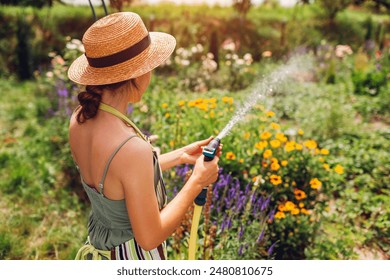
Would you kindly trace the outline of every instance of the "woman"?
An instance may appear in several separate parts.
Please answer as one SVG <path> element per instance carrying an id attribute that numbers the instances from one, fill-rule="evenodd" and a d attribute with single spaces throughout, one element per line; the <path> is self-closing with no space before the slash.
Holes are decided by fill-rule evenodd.
<path id="1" fill-rule="evenodd" d="M 201 147 L 207 145 L 213 138 L 200 141 L 163 155 L 158 156 L 146 137 L 139 130 L 124 114 L 129 102 L 134 103 L 140 101 L 149 84 L 152 70 L 166 60 L 173 52 L 176 42 L 172 35 L 156 32 L 148 32 L 140 17 L 135 13 L 125 12 L 108 15 L 94 23 L 84 34 L 83 41 L 86 52 L 72 63 L 68 72 L 69 79 L 77 83 L 86 86 L 86 90 L 78 95 L 80 105 L 70 119 L 69 138 L 72 155 L 80 172 L 82 184 L 90 199 L 92 208 L 88 226 L 88 241 L 78 252 L 76 259 L 166 259 L 165 241 L 180 223 L 189 207 L 202 188 L 216 181 L 218 174 L 218 160 L 221 150 L 212 162 L 204 162 Z M 161 171 L 182 163 L 195 164 L 192 175 L 175 198 L 168 204 Z"/>

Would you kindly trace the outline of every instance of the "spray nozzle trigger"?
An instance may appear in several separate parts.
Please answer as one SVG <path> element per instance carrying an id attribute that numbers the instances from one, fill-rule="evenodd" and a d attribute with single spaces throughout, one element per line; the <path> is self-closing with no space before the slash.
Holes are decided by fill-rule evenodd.
<path id="1" fill-rule="evenodd" d="M 207 146 L 203 148 L 203 155 L 205 156 L 204 160 L 207 161 L 209 161 L 213 160 L 215 156 L 221 141 L 219 138 L 216 138 L 212 140 Z"/>

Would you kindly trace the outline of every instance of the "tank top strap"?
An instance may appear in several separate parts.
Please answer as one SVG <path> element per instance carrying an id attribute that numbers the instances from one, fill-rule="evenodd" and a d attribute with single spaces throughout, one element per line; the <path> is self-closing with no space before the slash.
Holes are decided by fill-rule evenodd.
<path id="1" fill-rule="evenodd" d="M 99 106 L 99 109 L 103 111 L 107 112 L 119 118 L 128 125 L 130 125 L 136 132 L 141 138 L 150 144 L 150 142 L 149 140 L 134 123 L 125 115 L 113 107 L 101 102 Z"/>
<path id="2" fill-rule="evenodd" d="M 101 181 L 99 183 L 99 191 L 102 196 L 103 194 L 104 182 L 109 168 L 110 164 L 114 157 L 123 146 L 125 144 L 131 139 L 138 136 L 135 134 L 133 134 L 122 142 L 114 151 L 109 158 L 105 167 Z"/>

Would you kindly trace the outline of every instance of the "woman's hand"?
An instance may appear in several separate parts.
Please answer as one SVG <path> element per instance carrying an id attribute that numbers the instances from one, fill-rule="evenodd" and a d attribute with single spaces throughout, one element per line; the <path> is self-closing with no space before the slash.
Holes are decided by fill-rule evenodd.
<path id="1" fill-rule="evenodd" d="M 201 156 L 203 151 L 203 147 L 207 145 L 210 141 L 212 141 L 214 137 L 210 136 L 208 139 L 197 141 L 182 148 L 182 153 L 181 157 L 180 162 L 184 164 L 195 164 L 195 163 L 200 156 Z M 216 154 L 219 158 L 221 156 L 222 150 L 223 145 L 221 143 Z"/>

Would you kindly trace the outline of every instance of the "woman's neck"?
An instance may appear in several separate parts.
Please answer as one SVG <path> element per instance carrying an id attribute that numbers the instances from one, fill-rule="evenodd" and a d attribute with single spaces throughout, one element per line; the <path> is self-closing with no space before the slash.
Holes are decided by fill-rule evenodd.
<path id="1" fill-rule="evenodd" d="M 113 93 L 109 92 L 103 92 L 101 102 L 102 102 L 114 108 L 120 112 L 126 115 L 128 106 L 128 101 L 127 94 L 124 92 L 117 92 Z"/>

